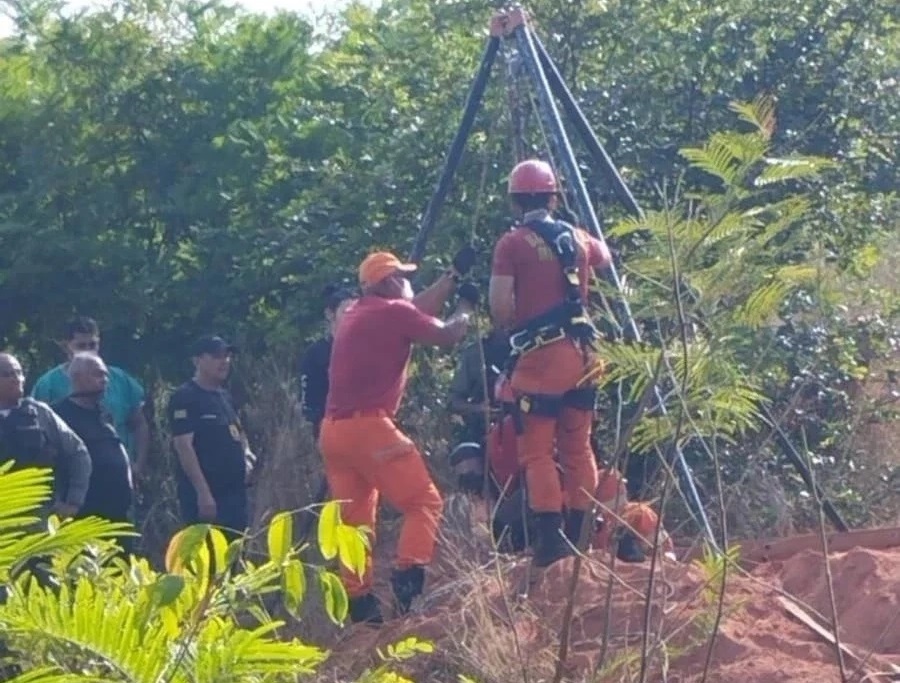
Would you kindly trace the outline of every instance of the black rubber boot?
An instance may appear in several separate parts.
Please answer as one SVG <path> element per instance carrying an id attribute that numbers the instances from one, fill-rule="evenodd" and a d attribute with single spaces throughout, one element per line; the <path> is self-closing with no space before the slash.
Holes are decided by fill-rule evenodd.
<path id="1" fill-rule="evenodd" d="M 349 616 L 352 623 L 365 623 L 378 625 L 383 623 L 383 619 L 378 602 L 374 595 L 371 593 L 349 599 Z"/>
<path id="2" fill-rule="evenodd" d="M 536 512 L 534 514 L 536 536 L 534 546 L 533 563 L 535 567 L 546 567 L 563 558 L 573 555 L 573 551 L 564 537 L 561 529 L 563 520 L 561 513 Z"/>
<path id="3" fill-rule="evenodd" d="M 632 563 L 640 563 L 645 561 L 646 557 L 640 543 L 634 534 L 629 531 L 625 531 L 620 538 L 617 545 L 617 558 L 623 562 Z"/>
<path id="4" fill-rule="evenodd" d="M 582 532 L 582 526 L 588 521 L 589 517 L 586 511 L 580 510 L 568 510 L 565 516 L 564 533 L 571 544 L 581 550 L 585 549 L 579 545 L 580 536 Z M 585 547 L 590 546 L 591 535 L 593 532 L 593 524 L 591 529 L 587 530 L 585 538 Z"/>
<path id="5" fill-rule="evenodd" d="M 424 566 L 418 565 L 414 565 L 406 569 L 400 570 L 394 570 L 391 579 L 392 588 L 397 601 L 399 614 L 404 614 L 408 612 L 414 598 L 422 593 L 424 587 L 425 571 Z"/>

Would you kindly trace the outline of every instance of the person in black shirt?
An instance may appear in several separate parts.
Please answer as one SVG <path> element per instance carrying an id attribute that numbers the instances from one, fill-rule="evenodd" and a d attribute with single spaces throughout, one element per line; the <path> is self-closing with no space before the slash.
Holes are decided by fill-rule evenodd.
<path id="1" fill-rule="evenodd" d="M 510 352 L 508 336 L 502 330 L 493 329 L 480 340 L 473 342 L 462 350 L 456 370 L 452 379 L 449 395 L 449 408 L 454 417 L 454 435 L 456 443 L 473 442 L 484 445 L 485 437 L 488 425 L 485 424 L 485 385 L 487 389 L 487 402 L 492 420 L 497 418 L 498 409 L 494 395 L 495 384 L 501 372 L 505 367 Z M 482 352 L 484 356 L 484 363 L 482 375 Z"/>
<path id="2" fill-rule="evenodd" d="M 255 459 L 230 398 L 223 386 L 229 375 L 234 347 L 219 336 L 203 337 L 195 343 L 192 353 L 195 370 L 194 377 L 177 389 L 169 401 L 168 413 L 178 465 L 176 473 L 179 500 L 183 519 L 186 524 L 211 523 L 223 528 L 232 539 L 248 527 L 247 484 Z"/>
<path id="3" fill-rule="evenodd" d="M 132 473 L 128 454 L 114 427 L 111 416 L 100 404 L 109 380 L 109 372 L 104 360 L 91 353 L 79 353 L 72 358 L 67 369 L 72 391 L 69 396 L 53 404 L 52 408 L 83 441 L 90 455 L 92 465 L 89 485 L 85 500 L 76 517 L 96 516 L 115 522 L 128 522 L 133 493 Z M 126 552 L 132 552 L 131 537 L 124 537 L 119 540 Z"/>
<path id="4" fill-rule="evenodd" d="M 349 288 L 331 286 L 325 289 L 325 309 L 324 314 L 327 325 L 326 335 L 315 342 L 307 349 L 300 362 L 300 402 L 302 415 L 312 425 L 315 438 L 318 440 L 320 426 L 324 416 L 329 384 L 328 371 L 330 361 L 334 327 L 339 313 L 357 296 Z"/>

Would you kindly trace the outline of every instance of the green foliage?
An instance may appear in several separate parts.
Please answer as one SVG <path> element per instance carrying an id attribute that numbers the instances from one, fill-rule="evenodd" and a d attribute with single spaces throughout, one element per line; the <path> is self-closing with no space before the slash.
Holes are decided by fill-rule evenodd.
<path id="1" fill-rule="evenodd" d="M 637 316 L 646 320 L 668 320 L 676 333 L 664 342 L 663 361 L 672 385 L 669 416 L 650 414 L 635 429 L 632 446 L 640 452 L 673 439 L 678 415 L 683 407 L 690 419 L 690 429 L 681 431 L 684 441 L 699 436 L 731 443 L 762 425 L 759 406 L 766 401 L 759 365 L 778 360 L 761 354 L 767 350 L 740 343 L 774 321 L 797 292 L 815 290 L 821 278 L 822 264 L 817 260 L 814 239 L 803 228 L 810 202 L 801 189 L 773 195 L 767 186 L 809 178 L 811 168 L 819 172 L 830 165 L 824 160 L 806 156 L 801 163 L 767 156 L 775 127 L 774 110 L 769 99 L 751 104 L 736 104 L 732 108 L 755 129 L 747 133 L 725 132 L 715 134 L 703 148 L 687 148 L 681 153 L 697 168 L 718 179 L 722 187 L 714 192 L 692 192 L 689 203 L 647 213 L 642 219 L 629 219 L 612 228 L 611 235 L 619 238 L 638 233 L 642 236 L 641 256 L 628 260 L 627 271 L 637 283 L 631 299 Z M 627 382 L 631 401 L 636 401 L 652 383 L 661 352 L 653 347 L 609 343 L 600 349 L 609 369 L 606 382 Z"/>
<path id="2" fill-rule="evenodd" d="M 0 625 L 17 664 L 28 671 L 11 680 L 32 683 L 59 683 L 63 681 L 121 681 L 131 683 L 164 681 L 294 681 L 297 676 L 317 672 L 329 653 L 283 634 L 285 622 L 271 618 L 259 602 L 263 596 L 281 590 L 286 609 L 295 616 L 304 597 L 305 571 L 315 571 L 327 589 L 326 605 L 330 618 L 341 624 L 347 616 L 347 598 L 339 579 L 330 572 L 301 563 L 291 541 L 291 515 L 277 514 L 267 531 L 270 559 L 258 564 L 244 557 L 244 538 L 228 543 L 221 530 L 205 525 L 190 526 L 174 536 L 166 552 L 166 573 L 156 572 L 144 559 L 119 557 L 117 548 L 99 540 L 121 532 L 121 526 L 98 520 L 51 522 L 51 531 L 33 531 L 40 506 L 50 493 L 48 472 L 33 470 L 11 472 L 7 464 L 0 468 L 0 495 L 14 503 L 0 513 L 0 562 L 6 599 L 0 607 Z M 360 679 L 369 682 L 406 680 L 391 671 L 389 665 L 432 650 L 430 645 L 410 637 L 378 653 L 385 663 Z M 38 553 L 47 565 L 45 573 L 36 574 L 24 564 Z M 332 512 L 333 526 L 322 533 L 326 536 L 349 533 Z M 340 554 L 341 560 L 358 572 L 356 550 Z"/>
<path id="3" fill-rule="evenodd" d="M 86 545 L 119 536 L 130 529 L 130 524 L 113 524 L 93 518 L 63 521 L 53 516 L 48 520 L 46 529 L 36 530 L 42 505 L 50 496 L 53 475 L 49 470 L 30 468 L 13 471 L 13 461 L 0 464 L 0 498 L 4 503 L 0 510 L 0 585 L 21 575 L 24 569 L 30 562 L 48 555 L 69 560 Z"/>
<path id="4" fill-rule="evenodd" d="M 294 358 L 299 341 L 315 333 L 321 321 L 320 288 L 333 280 L 353 281 L 358 259 L 372 247 L 408 248 L 443 161 L 483 45 L 491 8 L 480 0 L 384 0 L 376 10 L 356 6 L 320 25 L 288 12 L 259 17 L 212 2 L 119 0 L 110 8 L 61 18 L 44 2 L 18 5 L 18 33 L 0 45 L 0 342 L 26 354 L 33 374 L 58 359 L 58 323 L 77 309 L 100 318 L 107 358 L 148 379 L 183 377 L 187 340 L 214 329 L 230 335 L 253 357 Z M 802 418 L 787 426 L 796 443 L 807 433 L 833 462 L 836 482 L 848 479 L 858 459 L 842 456 L 851 433 L 846 384 L 869 373 L 896 341 L 893 288 L 870 283 L 897 223 L 900 117 L 894 95 L 900 63 L 900 33 L 894 0 L 789 2 L 534 2 L 528 3 L 538 32 L 642 207 L 669 207 L 637 221 L 624 220 L 608 184 L 582 157 L 587 183 L 626 267 L 627 282 L 650 345 L 643 352 L 609 349 L 614 377 L 648 381 L 663 341 L 670 374 L 686 381 L 683 394 L 671 377 L 665 393 L 670 407 L 688 405 L 691 434 L 722 438 L 726 467 L 734 482 L 762 427 L 758 409 L 762 395 L 776 413 L 801 386 L 811 395 Z M 491 244 L 509 222 L 503 182 L 517 147 L 529 154 L 546 153 L 525 81 L 509 81 L 500 61 L 424 263 L 424 278 L 465 240 L 483 250 L 474 276 L 486 284 Z M 433 353 L 424 353 L 412 391 L 436 406 L 443 376 Z M 634 436 L 638 450 L 672 435 L 674 423 L 651 414 Z M 851 288 L 876 301 L 862 323 L 846 312 Z M 676 283 L 687 306 L 688 328 L 683 336 L 672 302 Z M 359 548 L 335 535 L 337 546 L 359 559 Z M 694 457 L 701 478 L 710 473 L 706 454 Z M 259 393 L 258 378 L 246 377 L 245 393 Z M 767 466 L 782 469 L 777 455 L 766 450 Z M 521 141 L 509 139 L 521 118 Z"/>
<path id="5" fill-rule="evenodd" d="M 422 654 L 431 654 L 434 649 L 430 643 L 413 637 L 408 637 L 403 640 L 387 647 L 385 651 L 379 649 L 377 653 L 382 663 L 373 669 L 369 669 L 360 676 L 357 683 L 412 683 L 411 680 L 390 671 L 390 665 L 400 663 Z"/>
<path id="6" fill-rule="evenodd" d="M 639 453 L 669 443 L 677 432 L 696 472 L 713 483 L 713 451 L 717 452 L 726 484 L 742 481 L 751 459 L 760 457 L 753 446 L 772 425 L 765 415 L 780 411 L 779 404 L 815 394 L 810 386 L 822 387 L 815 402 L 806 400 L 804 432 L 795 431 L 797 443 L 812 433 L 818 446 L 836 453 L 847 440 L 833 433 L 841 420 L 835 400 L 840 386 L 865 376 L 867 365 L 880 355 L 861 361 L 855 344 L 863 328 L 849 330 L 835 303 L 842 300 L 845 281 L 839 261 L 830 254 L 829 237 L 820 230 L 821 203 L 816 197 L 823 178 L 841 171 L 832 161 L 814 156 L 772 153 L 778 127 L 774 102 L 767 97 L 748 103 L 734 103 L 731 108 L 751 130 L 715 133 L 705 145 L 681 150 L 691 166 L 686 176 L 701 172 L 688 192 L 682 185 L 663 197 L 667 205 L 638 219 L 623 219 L 610 230 L 611 237 L 626 244 L 625 271 L 630 303 L 650 342 L 642 346 L 608 342 L 599 347 L 607 369 L 605 380 L 609 387 L 624 381 L 632 404 L 648 389 L 660 362 L 667 416 L 654 408 L 638 422 L 629 445 Z M 787 467 L 777 454 L 766 453 L 768 467 L 779 472 Z M 800 330 L 814 330 L 820 356 L 810 349 Z M 873 251 L 864 250 L 851 262 L 862 268 Z M 877 334 L 881 340 L 891 335 L 884 325 Z M 846 488 L 837 495 L 848 500 Z"/>

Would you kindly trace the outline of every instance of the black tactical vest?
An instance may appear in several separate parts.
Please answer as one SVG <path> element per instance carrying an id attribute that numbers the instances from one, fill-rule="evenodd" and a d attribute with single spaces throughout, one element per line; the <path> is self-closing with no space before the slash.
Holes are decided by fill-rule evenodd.
<path id="1" fill-rule="evenodd" d="M 48 439 L 41 429 L 38 417 L 38 410 L 34 400 L 26 398 L 4 418 L 0 416 L 0 464 L 13 459 L 16 463 L 16 469 L 27 467 L 53 467 L 53 459 L 51 450 L 48 446 Z"/>

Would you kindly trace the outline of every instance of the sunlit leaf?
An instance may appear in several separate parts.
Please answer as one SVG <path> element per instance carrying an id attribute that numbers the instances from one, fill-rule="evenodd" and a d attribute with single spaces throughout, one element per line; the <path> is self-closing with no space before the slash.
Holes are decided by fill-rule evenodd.
<path id="1" fill-rule="evenodd" d="M 293 540 L 293 521 L 290 512 L 282 512 L 275 515 L 269 524 L 267 534 L 267 540 L 269 556 L 272 562 L 279 564 L 283 562 L 287 557 L 290 551 Z"/>
<path id="2" fill-rule="evenodd" d="M 349 607 L 348 597 L 345 589 L 339 577 L 331 572 L 324 571 L 319 574 L 320 581 L 322 588 L 326 612 L 331 620 L 338 624 L 343 624 L 347 616 Z"/>
<path id="3" fill-rule="evenodd" d="M 339 503 L 336 501 L 329 501 L 322 507 L 319 518 L 318 525 L 318 541 L 321 552 L 324 558 L 329 560 L 334 558 L 338 552 L 338 540 L 337 533 L 340 522 L 340 514 Z"/>
<path id="4" fill-rule="evenodd" d="M 171 573 L 180 573 L 191 561 L 195 559 L 204 546 L 210 527 L 206 524 L 196 524 L 185 528 L 176 533 L 170 541 L 166 550 L 165 561 L 166 570 Z"/>
<path id="5" fill-rule="evenodd" d="M 282 587 L 285 607 L 294 617 L 299 617 L 300 611 L 304 598 L 306 586 L 304 568 L 301 562 L 296 559 L 288 561 L 283 568 L 282 572 Z"/>

